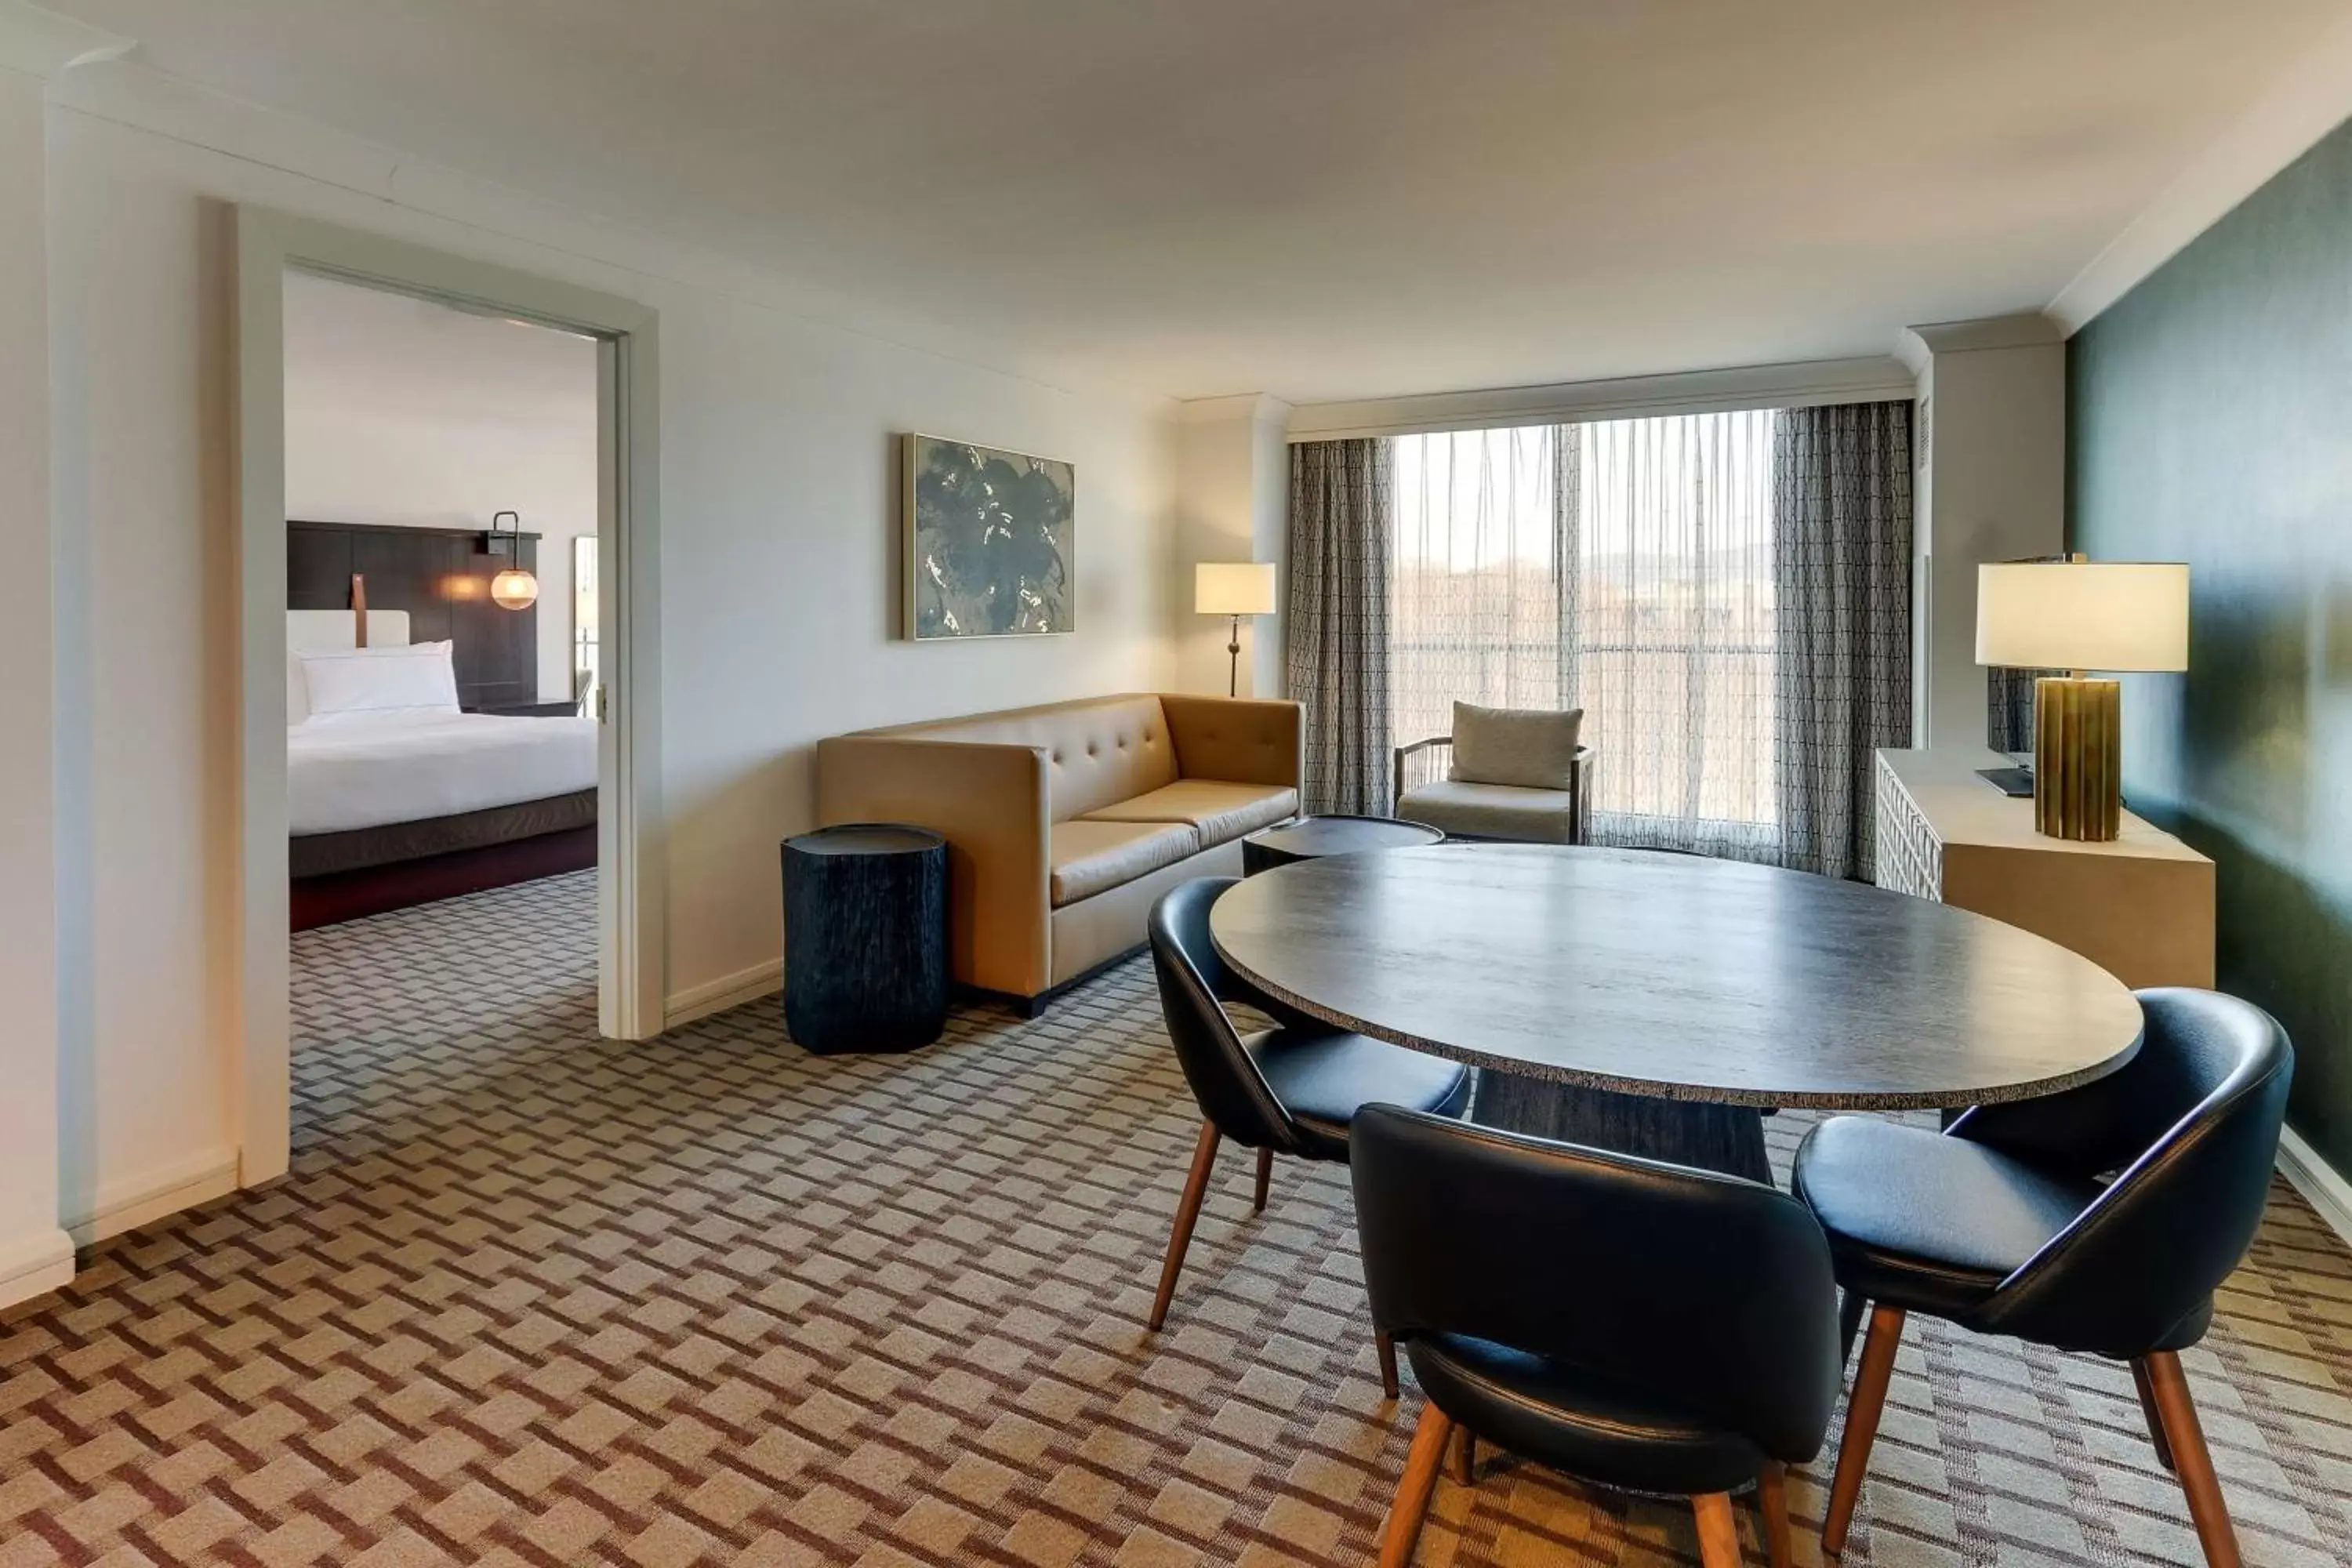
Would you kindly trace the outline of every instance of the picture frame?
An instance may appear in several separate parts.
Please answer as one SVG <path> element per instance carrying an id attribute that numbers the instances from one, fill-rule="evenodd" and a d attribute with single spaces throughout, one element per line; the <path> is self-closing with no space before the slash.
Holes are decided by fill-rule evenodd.
<path id="1" fill-rule="evenodd" d="M 1067 635 L 1076 631 L 1077 515 L 1075 463 L 1013 449 L 911 432 L 902 435 L 902 636 L 909 641 L 938 642 Z"/>

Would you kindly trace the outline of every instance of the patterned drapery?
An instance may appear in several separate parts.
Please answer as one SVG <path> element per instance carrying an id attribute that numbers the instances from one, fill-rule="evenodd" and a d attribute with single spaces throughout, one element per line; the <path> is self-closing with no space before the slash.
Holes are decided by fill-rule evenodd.
<path id="1" fill-rule="evenodd" d="M 1293 445 L 1287 571 L 1286 670 L 1287 693 L 1304 704 L 1306 810 L 1380 815 L 1390 809 L 1391 752 L 1390 594 L 1393 516 L 1391 443 L 1375 438 Z"/>
<path id="2" fill-rule="evenodd" d="M 1874 751 L 1909 744 L 1912 715 L 1911 641 L 1913 507 L 1910 404 L 1884 402 L 1782 410 L 1776 416 L 1773 476 L 1775 592 L 1777 613 L 1775 765 L 1782 865 L 1837 877 L 1868 879 L 1874 876 Z"/>

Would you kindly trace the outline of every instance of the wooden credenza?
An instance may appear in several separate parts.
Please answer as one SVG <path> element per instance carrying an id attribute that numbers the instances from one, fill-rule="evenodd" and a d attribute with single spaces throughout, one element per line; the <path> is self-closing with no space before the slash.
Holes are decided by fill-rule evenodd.
<path id="1" fill-rule="evenodd" d="M 1960 907 L 2032 931 L 2093 960 L 2132 988 L 2162 985 L 2212 986 L 2214 971 L 2214 866 L 2210 859 L 2127 810 L 2115 842 L 2087 843 L 2050 838 L 2035 831 L 2032 800 L 2008 797 L 1975 772 L 2008 763 L 1990 751 L 1882 750 L 1876 754 L 1875 870 L 1879 887 Z"/>

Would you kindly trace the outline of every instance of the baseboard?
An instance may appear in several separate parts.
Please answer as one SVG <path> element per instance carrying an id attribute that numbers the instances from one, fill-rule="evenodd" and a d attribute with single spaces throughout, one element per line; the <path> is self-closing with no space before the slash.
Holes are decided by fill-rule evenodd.
<path id="1" fill-rule="evenodd" d="M 75 1242 L 63 1227 L 48 1227 L 0 1247 L 0 1307 L 9 1306 L 57 1289 L 70 1281 L 75 1272 Z"/>
<path id="2" fill-rule="evenodd" d="M 215 1150 L 163 1167 L 103 1184 L 86 1215 L 67 1217 L 64 1227 L 76 1246 L 87 1246 L 237 1190 L 238 1161 L 236 1150 Z"/>
<path id="3" fill-rule="evenodd" d="M 2290 1128 L 2282 1130 L 2277 1162 L 2280 1170 L 2327 1225 L 2348 1244 L 2352 1244 L 2352 1184 L 2297 1133 Z"/>
<path id="4" fill-rule="evenodd" d="M 664 1001 L 663 1015 L 665 1029 L 676 1027 L 691 1021 L 780 992 L 782 985 L 782 962 L 778 958 L 668 995 Z"/>

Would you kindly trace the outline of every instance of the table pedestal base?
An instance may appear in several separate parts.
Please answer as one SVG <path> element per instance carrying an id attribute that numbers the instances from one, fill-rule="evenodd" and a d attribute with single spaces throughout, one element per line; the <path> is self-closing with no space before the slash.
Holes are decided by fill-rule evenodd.
<path id="1" fill-rule="evenodd" d="M 1477 1124 L 1733 1174 L 1769 1184 L 1773 1179 L 1766 1152 L 1760 1111 L 1755 1108 L 1674 1100 L 1579 1088 L 1483 1068 L 1467 1119 Z"/>

